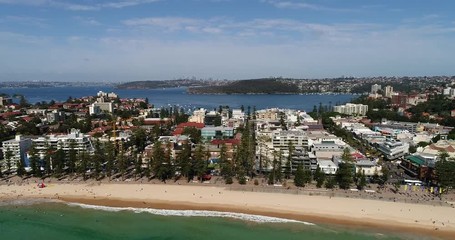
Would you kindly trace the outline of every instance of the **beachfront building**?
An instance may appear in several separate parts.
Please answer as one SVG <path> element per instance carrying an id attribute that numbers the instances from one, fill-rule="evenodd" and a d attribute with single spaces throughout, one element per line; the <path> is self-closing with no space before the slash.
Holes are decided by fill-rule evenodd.
<path id="1" fill-rule="evenodd" d="M 317 159 L 325 160 L 329 160 L 333 158 L 333 156 L 341 156 L 346 145 L 345 143 L 339 140 L 338 141 L 334 140 L 317 140 L 312 143 L 310 147 L 310 151 L 317 157 Z"/>
<path id="2" fill-rule="evenodd" d="M 376 161 L 372 161 L 368 159 L 360 159 L 355 162 L 355 172 L 357 173 L 360 171 L 364 173 L 366 177 L 371 177 L 375 175 L 381 176 L 382 174 L 382 166 L 378 165 Z"/>
<path id="3" fill-rule="evenodd" d="M 304 149 L 295 149 L 292 153 L 291 160 L 292 158 L 291 165 L 292 169 L 290 171 L 295 172 L 300 164 L 302 165 L 304 169 L 309 169 L 307 170 L 315 171 L 317 167 L 318 163 L 316 156 L 312 153 L 307 151 Z M 283 163 L 283 167 L 285 167 L 285 165 L 286 161 L 282 161 Z"/>
<path id="4" fill-rule="evenodd" d="M 392 140 L 387 140 L 387 141 L 383 143 L 378 145 L 378 150 L 383 154 L 386 159 L 390 160 L 394 160 L 409 154 L 409 144 L 404 142 Z"/>
<path id="5" fill-rule="evenodd" d="M 338 166 L 331 160 L 327 160 L 319 159 L 317 161 L 317 165 L 318 165 L 321 171 L 327 175 L 335 175 L 337 170 L 338 170 Z"/>
<path id="6" fill-rule="evenodd" d="M 368 110 L 368 105 L 348 103 L 344 105 L 334 106 L 333 111 L 336 112 L 349 115 L 359 115 L 361 116 L 366 115 L 366 114 Z"/>
<path id="7" fill-rule="evenodd" d="M 301 130 L 293 130 L 287 131 L 275 130 L 272 134 L 272 146 L 275 150 L 276 151 L 282 150 L 283 151 L 287 151 L 289 146 L 289 144 L 291 144 L 297 149 L 299 148 L 308 149 L 308 137 L 305 131 Z"/>
<path id="8" fill-rule="evenodd" d="M 219 126 L 215 127 L 205 127 L 201 129 L 201 137 L 203 140 L 204 141 L 210 141 L 214 139 L 226 139 L 233 138 L 234 136 L 234 128 L 230 127 L 226 127 Z"/>
<path id="9" fill-rule="evenodd" d="M 412 155 L 408 156 L 400 162 L 399 167 L 401 167 L 406 173 L 406 174 L 410 176 L 418 179 L 424 181 L 435 179 L 435 175 L 434 168 L 436 160 L 433 158 L 427 158 L 422 155 L 416 154 L 418 155 Z"/>
<path id="10" fill-rule="evenodd" d="M 90 136 L 82 134 L 79 129 L 71 129 L 70 133 L 66 135 L 55 135 L 43 136 L 32 140 L 36 148 L 39 152 L 41 156 L 44 156 L 46 150 L 50 147 L 56 149 L 61 149 L 67 152 L 73 147 L 78 151 L 84 151 L 91 152 L 93 151 L 93 147 Z"/>
<path id="11" fill-rule="evenodd" d="M 11 165 L 13 169 L 15 169 L 19 160 L 24 160 L 26 155 L 26 153 L 30 147 L 32 143 L 32 141 L 30 138 L 24 137 L 20 135 L 16 135 L 14 139 L 3 141 L 2 146 L 3 154 L 4 158 L 6 157 L 8 152 L 11 154 Z"/>

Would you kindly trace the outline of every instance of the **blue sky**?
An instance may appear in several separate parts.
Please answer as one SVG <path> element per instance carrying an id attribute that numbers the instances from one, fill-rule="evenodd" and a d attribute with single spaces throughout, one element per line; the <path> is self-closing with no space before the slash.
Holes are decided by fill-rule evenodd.
<path id="1" fill-rule="evenodd" d="M 239 79 L 278 76 L 300 78 L 318 78 L 348 76 L 404 76 L 455 75 L 455 1 L 397 0 L 151 0 L 0 0 L 0 81 L 52 80 L 59 81 L 123 81 L 173 79 L 185 77 L 224 79 Z"/>

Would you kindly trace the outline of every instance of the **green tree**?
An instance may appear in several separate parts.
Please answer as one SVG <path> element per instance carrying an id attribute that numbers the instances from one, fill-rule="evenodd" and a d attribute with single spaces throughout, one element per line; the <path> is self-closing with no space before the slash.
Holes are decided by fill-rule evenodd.
<path id="1" fill-rule="evenodd" d="M 87 169 L 87 168 L 90 156 L 89 155 L 85 150 L 81 150 L 78 155 L 78 159 L 77 172 L 81 175 L 82 175 L 84 182 L 87 178 L 87 173 L 86 175 Z"/>
<path id="2" fill-rule="evenodd" d="M 92 161 L 94 172 L 94 176 L 97 180 L 99 178 L 102 171 L 102 163 L 105 157 L 104 154 L 104 152 L 101 146 L 101 144 L 98 139 L 95 143 L 94 153 L 93 154 Z"/>
<path id="3" fill-rule="evenodd" d="M 135 172 L 136 178 L 138 178 L 142 177 L 142 167 L 143 163 L 142 159 L 142 155 L 140 155 L 137 157 L 135 156 L 136 159 L 135 164 Z"/>
<path id="4" fill-rule="evenodd" d="M 45 145 L 45 154 L 44 156 L 45 172 L 48 177 L 52 172 L 52 168 L 53 168 L 52 164 L 55 152 L 55 148 L 51 147 L 53 146 L 51 145 L 46 142 Z"/>
<path id="5" fill-rule="evenodd" d="M 335 183 L 336 183 L 334 178 L 332 176 L 328 176 L 330 177 L 327 177 L 327 179 L 325 183 L 325 188 L 329 189 L 333 189 L 335 185 Z"/>
<path id="6" fill-rule="evenodd" d="M 65 154 L 63 150 L 64 149 L 59 148 L 55 153 L 54 158 L 55 168 L 54 173 L 56 177 L 60 177 L 63 173 L 63 171 L 65 163 Z"/>
<path id="7" fill-rule="evenodd" d="M 198 145 L 196 149 L 195 153 L 193 157 L 193 164 L 192 164 L 194 175 L 198 177 L 201 181 L 203 176 L 206 172 L 207 163 L 206 154 L 205 150 L 203 145 Z"/>
<path id="8" fill-rule="evenodd" d="M 145 129 L 141 128 L 137 128 L 139 129 L 134 130 L 131 138 L 131 143 L 132 141 L 133 145 L 137 147 L 138 151 L 143 151 L 145 148 L 147 139 L 147 135 Z"/>
<path id="9" fill-rule="evenodd" d="M 104 155 L 106 158 L 106 174 L 109 178 L 110 181 L 111 179 L 112 173 L 114 165 L 114 161 L 116 157 L 115 152 L 114 144 L 110 141 L 109 141 L 105 143 L 104 148 L 105 152 Z"/>
<path id="10" fill-rule="evenodd" d="M 309 169 L 305 169 L 303 173 L 303 177 L 304 175 L 303 179 L 305 183 L 311 183 L 312 175 L 310 170 Z"/>
<path id="11" fill-rule="evenodd" d="M 191 147 L 189 143 L 187 141 L 184 145 L 183 143 L 182 149 L 178 155 L 176 161 L 177 159 L 178 171 L 179 169 L 181 175 L 187 178 L 189 182 L 192 178 L 191 171 Z"/>
<path id="12" fill-rule="evenodd" d="M 153 171 L 155 175 L 155 177 L 161 180 L 161 181 L 165 181 L 170 178 L 171 178 L 172 167 L 171 165 L 169 153 L 165 152 L 160 141 L 156 141 L 154 145 L 152 157 L 153 167 Z"/>
<path id="13" fill-rule="evenodd" d="M 350 151 L 349 148 L 345 147 L 347 148 L 344 148 L 343 152 L 341 157 L 343 161 L 345 161 L 347 163 L 352 163 L 353 161 L 353 159 Z"/>
<path id="14" fill-rule="evenodd" d="M 292 155 L 294 151 L 294 147 L 292 142 L 290 140 L 288 147 L 288 155 L 285 167 L 284 174 L 285 172 L 285 177 L 286 179 L 290 179 L 292 172 Z"/>
<path id="15" fill-rule="evenodd" d="M 317 188 L 321 188 L 325 180 L 325 176 L 326 177 L 324 172 L 322 171 L 321 170 L 319 166 L 317 166 L 314 176 L 314 180 L 316 181 L 316 186 Z"/>
<path id="16" fill-rule="evenodd" d="M 443 151 L 439 151 L 438 156 L 439 160 L 442 161 L 447 161 L 447 160 L 449 157 L 450 156 L 446 150 L 441 150 Z"/>
<path id="17" fill-rule="evenodd" d="M 299 164 L 296 171 L 294 181 L 295 186 L 300 187 L 304 187 L 305 185 L 305 179 L 303 165 L 301 164 Z"/>
<path id="18" fill-rule="evenodd" d="M 238 180 L 239 184 L 244 185 L 245 185 L 247 181 L 246 182 L 246 178 L 245 173 L 243 169 L 240 169 L 237 175 Z"/>
<path id="19" fill-rule="evenodd" d="M 33 143 L 29 152 L 30 158 L 29 157 L 30 162 L 31 172 L 32 175 L 37 177 L 41 177 L 41 170 L 39 164 L 40 158 L 39 158 L 35 143 L 34 145 Z"/>
<path id="20" fill-rule="evenodd" d="M 360 168 L 358 174 L 357 185 L 357 189 L 361 190 L 367 185 L 366 178 L 364 171 Z"/>
<path id="21" fill-rule="evenodd" d="M 116 165 L 118 172 L 119 170 L 120 175 L 122 178 L 122 180 L 124 180 L 127 167 L 125 155 L 122 144 L 124 143 L 120 142 L 120 147 L 119 152 L 116 159 L 117 163 Z"/>
<path id="22" fill-rule="evenodd" d="M 443 158 L 436 162 L 435 167 L 436 173 L 438 177 L 438 182 L 440 186 L 444 189 L 451 188 L 455 188 L 455 161 L 454 159 L 450 159 L 448 160 Z"/>
<path id="23" fill-rule="evenodd" d="M 77 145 L 74 139 L 71 139 L 70 141 L 68 155 L 68 159 L 67 163 L 68 167 L 68 170 L 70 174 L 74 174 L 76 170 L 77 152 L 76 148 L 77 146 Z"/>
<path id="24" fill-rule="evenodd" d="M 193 143 L 197 144 L 200 143 L 201 139 L 201 131 L 198 129 L 194 127 L 185 127 L 182 133 L 182 135 L 186 135 L 189 136 Z"/>
<path id="25" fill-rule="evenodd" d="M 233 172 L 233 167 L 232 161 L 229 161 L 227 157 L 227 148 L 225 144 L 224 143 L 221 145 L 219 161 L 220 169 L 220 173 L 223 178 L 224 179 L 226 184 L 231 184 L 233 183 L 233 179 L 232 179 L 234 175 Z"/>
<path id="26" fill-rule="evenodd" d="M 338 164 L 340 165 L 336 173 L 336 179 L 338 184 L 340 188 L 345 189 L 349 189 L 351 184 L 353 181 L 353 176 L 352 171 L 353 167 L 352 164 L 346 162 Z"/>
<path id="27" fill-rule="evenodd" d="M 7 172 L 5 173 L 10 174 L 11 168 L 12 168 L 13 152 L 8 148 L 7 147 L 5 154 L 4 158 L 5 158 L 6 165 L 7 171 Z"/>
<path id="28" fill-rule="evenodd" d="M 20 98 L 19 104 L 21 108 L 29 107 L 27 106 L 29 105 L 27 101 L 23 95 L 21 95 Z"/>
<path id="29" fill-rule="evenodd" d="M 16 163 L 16 171 L 18 176 L 23 177 L 25 173 L 25 171 L 23 159 L 19 159 Z"/>

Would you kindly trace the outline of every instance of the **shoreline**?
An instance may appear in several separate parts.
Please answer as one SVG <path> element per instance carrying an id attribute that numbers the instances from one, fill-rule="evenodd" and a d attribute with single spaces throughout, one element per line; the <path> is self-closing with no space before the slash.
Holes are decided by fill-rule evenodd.
<path id="1" fill-rule="evenodd" d="M 41 190 L 33 184 L 14 185 L 10 186 L 0 185 L 0 200 L 50 199 L 63 201 L 69 203 L 77 203 L 100 206 L 119 207 L 147 208 L 177 210 L 202 210 L 249 214 L 281 218 L 302 221 L 317 224 L 328 224 L 350 229 L 363 229 L 369 231 L 379 230 L 397 233 L 409 233 L 415 235 L 422 234 L 426 236 L 447 239 L 453 239 L 455 235 L 455 209 L 447 206 L 435 206 L 420 204 L 396 202 L 389 202 L 377 200 L 335 197 L 240 191 L 231 191 L 223 187 L 209 186 L 152 184 L 118 184 L 114 183 L 92 184 L 51 184 Z"/>

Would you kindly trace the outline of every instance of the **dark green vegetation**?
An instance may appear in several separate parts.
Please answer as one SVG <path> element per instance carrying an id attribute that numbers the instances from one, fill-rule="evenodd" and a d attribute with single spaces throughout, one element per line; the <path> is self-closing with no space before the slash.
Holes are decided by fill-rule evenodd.
<path id="1" fill-rule="evenodd" d="M 227 81 L 219 86 L 201 87 L 195 87 L 188 89 L 189 93 L 196 94 L 290 94 L 313 93 L 322 93 L 326 92 L 339 93 L 362 93 L 369 92 L 373 83 L 378 83 L 384 86 L 389 85 L 393 86 L 396 91 L 410 92 L 411 91 L 419 91 L 430 86 L 447 84 L 451 82 L 455 77 L 414 77 L 388 78 L 384 77 L 374 78 L 356 78 L 350 77 L 346 78 L 312 79 L 273 78 L 247 79 L 248 80 Z"/>

